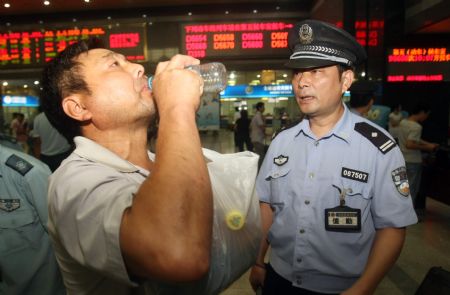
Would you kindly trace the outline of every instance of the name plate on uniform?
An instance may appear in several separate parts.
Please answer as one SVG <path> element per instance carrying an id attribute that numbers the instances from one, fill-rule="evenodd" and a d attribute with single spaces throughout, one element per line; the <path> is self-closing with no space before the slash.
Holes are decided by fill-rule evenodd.
<path id="1" fill-rule="evenodd" d="M 339 206 L 334 208 L 325 209 L 325 226 L 326 230 L 330 231 L 345 232 L 361 232 L 361 210 L 352 208 L 345 206 Z"/>

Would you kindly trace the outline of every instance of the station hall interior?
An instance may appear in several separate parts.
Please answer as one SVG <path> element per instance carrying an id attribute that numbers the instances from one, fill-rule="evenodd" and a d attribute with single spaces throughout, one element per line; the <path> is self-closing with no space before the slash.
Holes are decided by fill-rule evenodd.
<path id="1" fill-rule="evenodd" d="M 387 130 L 389 112 L 399 103 L 407 116 L 418 103 L 428 103 L 431 108 L 430 116 L 423 124 L 423 139 L 440 145 L 436 152 L 427 155 L 428 160 L 421 189 L 421 208 L 426 212 L 421 222 L 408 228 L 405 246 L 398 261 L 379 286 L 375 294 L 401 295 L 414 294 L 431 267 L 438 266 L 450 271 L 450 112 L 450 0 L 211 0 L 133 0 L 121 1 L 101 0 L 51 1 L 0 0 L 0 133 L 11 134 L 10 123 L 15 113 L 22 113 L 30 123 L 39 112 L 41 70 L 47 62 L 68 45 L 82 38 L 95 36 L 105 41 L 111 49 L 123 54 L 131 61 L 142 64 L 149 76 L 154 72 L 158 63 L 178 54 L 193 55 L 203 63 L 220 62 L 227 67 L 227 88 L 220 93 L 204 95 L 197 116 L 197 123 L 203 146 L 225 154 L 237 152 L 233 136 L 234 118 L 236 111 L 247 110 L 250 118 L 256 113 L 256 103 L 264 102 L 267 131 L 266 144 L 270 144 L 271 136 L 277 131 L 302 117 L 291 87 L 292 71 L 284 66 L 291 53 L 287 45 L 287 32 L 297 22 L 307 19 L 322 20 L 343 28 L 353 35 L 366 51 L 369 59 L 357 68 L 355 87 L 370 89 L 376 99 L 366 117 Z M 221 294 L 230 295 L 254 294 L 248 282 L 248 272 Z M 342 96 L 345 104 L 351 100 L 352 94 L 350 90 Z"/>

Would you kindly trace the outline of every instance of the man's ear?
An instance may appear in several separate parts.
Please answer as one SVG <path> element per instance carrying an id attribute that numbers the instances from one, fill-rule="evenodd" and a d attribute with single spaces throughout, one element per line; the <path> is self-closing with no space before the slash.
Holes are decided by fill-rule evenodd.
<path id="1" fill-rule="evenodd" d="M 349 89 L 352 84 L 354 80 L 354 72 L 351 70 L 347 70 L 342 73 L 342 88 L 341 90 L 342 94 Z"/>
<path id="2" fill-rule="evenodd" d="M 64 98 L 62 104 L 65 113 L 70 117 L 76 120 L 81 122 L 85 121 L 90 120 L 92 116 L 90 112 L 85 106 L 83 102 L 82 96 L 77 94 L 75 94 Z"/>

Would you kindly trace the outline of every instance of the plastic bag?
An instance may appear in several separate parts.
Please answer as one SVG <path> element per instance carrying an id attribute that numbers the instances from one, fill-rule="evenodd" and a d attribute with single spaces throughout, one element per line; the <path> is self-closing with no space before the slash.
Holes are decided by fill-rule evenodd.
<path id="1" fill-rule="evenodd" d="M 174 285 L 157 282 L 148 283 L 146 287 L 146 294 L 171 295 L 203 295 L 218 294 L 225 289 L 249 269 L 255 263 L 261 239 L 261 222 L 259 204 L 255 189 L 255 183 L 257 171 L 258 156 L 251 152 L 243 152 L 231 154 L 221 154 L 211 150 L 203 149 L 204 156 L 208 161 L 207 165 L 212 186 L 214 203 L 213 232 L 210 269 L 208 273 L 202 280 L 187 284 Z"/>

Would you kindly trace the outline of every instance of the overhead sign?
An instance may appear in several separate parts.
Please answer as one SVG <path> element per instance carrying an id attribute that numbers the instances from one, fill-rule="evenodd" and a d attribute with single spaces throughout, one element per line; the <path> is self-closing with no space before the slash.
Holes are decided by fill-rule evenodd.
<path id="1" fill-rule="evenodd" d="M 6 95 L 2 96 L 2 103 L 3 107 L 38 107 L 39 105 L 39 98 L 35 96 L 31 96 L 11 95 Z"/>
<path id="2" fill-rule="evenodd" d="M 267 97 L 265 98 L 284 97 L 290 97 L 294 96 L 291 84 L 280 84 L 278 85 L 254 85 L 256 86 L 249 85 L 245 85 L 227 86 L 220 94 L 220 98 L 260 98 Z"/>

